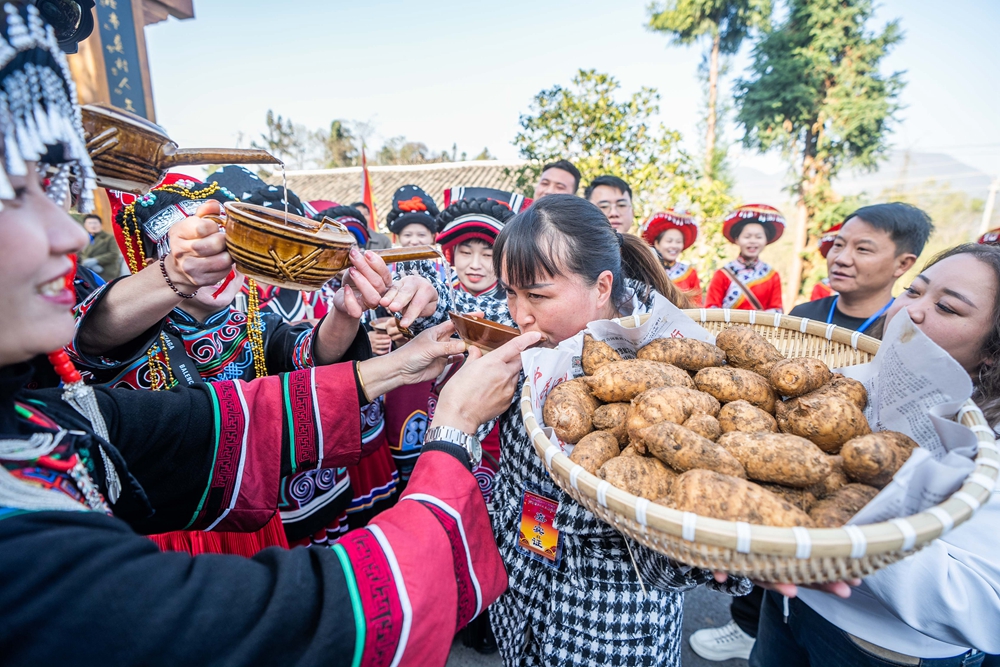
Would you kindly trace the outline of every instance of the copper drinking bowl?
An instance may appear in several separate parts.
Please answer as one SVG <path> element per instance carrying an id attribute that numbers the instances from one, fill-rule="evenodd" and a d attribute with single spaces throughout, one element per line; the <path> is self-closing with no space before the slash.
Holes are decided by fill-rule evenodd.
<path id="1" fill-rule="evenodd" d="M 449 315 L 459 335 L 467 345 L 480 348 L 484 353 L 492 351 L 518 336 L 522 333 L 517 329 L 502 325 L 474 315 L 469 315 L 452 312 Z"/>
<path id="2" fill-rule="evenodd" d="M 328 281 L 350 264 L 349 253 L 356 244 L 355 237 L 341 224 L 328 219 L 319 222 L 289 213 L 287 218 L 283 210 L 238 202 L 228 202 L 224 205 L 227 219 L 220 221 L 225 226 L 228 250 L 238 270 L 255 280 L 283 288 L 311 291 L 319 289 Z"/>

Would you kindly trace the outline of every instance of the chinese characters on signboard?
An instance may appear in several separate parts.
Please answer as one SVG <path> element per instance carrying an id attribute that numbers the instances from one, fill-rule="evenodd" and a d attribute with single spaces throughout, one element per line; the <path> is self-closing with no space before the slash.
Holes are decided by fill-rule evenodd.
<path id="1" fill-rule="evenodd" d="M 140 61 L 136 36 L 136 29 L 131 0 L 97 0 L 96 9 L 105 65 L 105 73 L 110 94 L 110 103 L 114 106 L 148 118 L 145 99 Z"/>

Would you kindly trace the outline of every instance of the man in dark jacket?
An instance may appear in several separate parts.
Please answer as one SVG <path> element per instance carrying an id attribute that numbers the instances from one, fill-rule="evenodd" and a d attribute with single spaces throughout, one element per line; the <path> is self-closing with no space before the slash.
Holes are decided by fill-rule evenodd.
<path id="1" fill-rule="evenodd" d="M 95 214 L 88 214 L 83 221 L 84 228 L 90 236 L 90 243 L 79 255 L 80 263 L 100 275 L 108 283 L 118 277 L 121 273 L 123 259 L 113 235 L 103 230 L 103 224 L 101 218 Z"/>

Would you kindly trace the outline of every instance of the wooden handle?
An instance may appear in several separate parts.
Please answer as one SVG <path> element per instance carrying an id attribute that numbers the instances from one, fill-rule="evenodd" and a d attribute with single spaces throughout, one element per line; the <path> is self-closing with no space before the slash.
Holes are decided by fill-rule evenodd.
<path id="1" fill-rule="evenodd" d="M 425 245 L 410 247 L 381 249 L 372 251 L 380 256 L 386 264 L 397 262 L 442 258 L 443 256 L 436 246 Z"/>
<path id="2" fill-rule="evenodd" d="M 220 148 L 186 149 L 177 148 L 169 154 L 165 152 L 160 158 L 158 168 L 165 169 L 181 165 L 224 164 L 282 164 L 279 160 L 266 151 L 257 149 L 232 149 Z"/>

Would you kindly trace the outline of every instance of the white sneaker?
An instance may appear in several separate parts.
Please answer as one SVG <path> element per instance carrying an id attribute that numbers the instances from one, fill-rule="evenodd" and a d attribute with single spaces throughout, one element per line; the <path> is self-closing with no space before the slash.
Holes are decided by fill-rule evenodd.
<path id="1" fill-rule="evenodd" d="M 694 652 L 704 659 L 712 661 L 722 661 L 734 658 L 748 659 L 756 640 L 744 632 L 733 620 L 720 628 L 708 628 L 697 631 L 690 636 L 689 643 Z"/>

